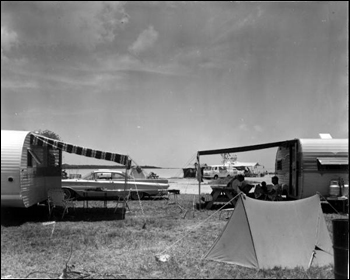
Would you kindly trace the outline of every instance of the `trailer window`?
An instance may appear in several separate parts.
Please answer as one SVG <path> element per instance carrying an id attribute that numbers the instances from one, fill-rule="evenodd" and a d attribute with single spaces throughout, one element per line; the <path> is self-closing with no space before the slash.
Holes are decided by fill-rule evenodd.
<path id="1" fill-rule="evenodd" d="M 32 150 L 31 149 L 27 149 L 27 166 L 29 167 L 33 167 L 33 158 L 37 164 L 40 165 L 42 164 L 42 162 L 39 158 L 37 154 Z"/>
<path id="2" fill-rule="evenodd" d="M 277 167 L 276 165 L 277 170 L 282 170 L 282 160 L 278 160 L 277 163 Z"/>
<path id="3" fill-rule="evenodd" d="M 322 158 L 317 158 L 317 162 L 318 170 L 321 171 L 348 171 L 348 158 L 343 157 L 345 158 L 337 157 L 339 158 L 333 157 L 326 157 Z"/>
<path id="4" fill-rule="evenodd" d="M 29 151 L 28 149 L 27 152 L 27 167 L 33 167 L 33 158 L 30 152 Z"/>

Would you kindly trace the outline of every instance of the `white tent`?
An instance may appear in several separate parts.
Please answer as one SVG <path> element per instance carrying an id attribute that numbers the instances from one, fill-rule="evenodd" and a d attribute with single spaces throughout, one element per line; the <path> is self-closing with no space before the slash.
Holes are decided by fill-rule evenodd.
<path id="1" fill-rule="evenodd" d="M 323 266 L 333 263 L 333 252 L 332 243 L 327 228 L 321 207 L 319 196 L 317 195 L 304 199 L 296 201 L 280 202 L 272 202 L 256 200 L 243 195 L 240 196 L 235 209 L 230 219 L 222 232 L 203 259 L 233 264 L 260 269 L 270 269 L 275 267 L 289 268 L 302 267 L 306 269 L 311 265 Z"/>

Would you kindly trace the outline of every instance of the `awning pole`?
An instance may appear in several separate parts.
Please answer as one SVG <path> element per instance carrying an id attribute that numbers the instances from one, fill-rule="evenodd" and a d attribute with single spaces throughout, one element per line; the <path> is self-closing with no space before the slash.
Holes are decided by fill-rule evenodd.
<path id="1" fill-rule="evenodd" d="M 201 210 L 201 182 L 202 178 L 201 177 L 201 173 L 200 162 L 199 153 L 197 153 L 197 177 L 199 189 L 199 210 Z"/>
<path id="2" fill-rule="evenodd" d="M 127 198 L 125 197 L 126 191 L 127 182 L 128 172 L 127 174 L 128 168 L 128 161 L 127 164 L 125 166 L 126 170 L 125 171 L 125 180 L 124 189 L 124 193 L 123 198 L 124 196 L 123 203 L 123 208 L 126 209 L 126 200 Z"/>

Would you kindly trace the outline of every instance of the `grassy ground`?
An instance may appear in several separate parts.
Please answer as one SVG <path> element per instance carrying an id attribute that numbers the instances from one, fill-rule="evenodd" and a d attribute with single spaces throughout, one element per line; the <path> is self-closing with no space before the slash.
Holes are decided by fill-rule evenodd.
<path id="1" fill-rule="evenodd" d="M 55 224 L 43 225 L 48 219 L 46 207 L 41 206 L 30 209 L 1 211 L 1 278 L 58 278 L 67 267 L 71 273 L 64 275 L 69 278 L 159 279 L 163 278 L 194 279 L 220 278 L 227 279 L 290 279 L 330 279 L 334 278 L 333 266 L 305 270 L 297 268 L 292 270 L 277 268 L 269 270 L 256 270 L 233 265 L 201 260 L 202 256 L 206 253 L 226 224 L 226 219 L 219 219 L 218 211 L 212 210 L 193 210 L 193 195 L 181 194 L 179 200 L 181 208 L 171 200 L 156 200 L 130 201 L 129 206 L 131 211 L 127 212 L 124 220 L 117 220 L 118 214 L 114 213 L 115 202 L 108 202 L 106 210 L 102 202 L 89 202 L 89 209 L 84 209 L 81 202 L 77 202 L 77 208 L 60 220 L 60 213 L 56 213 Z M 330 234 L 332 234 L 331 220 L 335 218 L 344 218 L 344 216 L 332 214 L 325 215 Z M 169 261 L 163 262 L 156 259 L 160 255 L 170 255 Z"/>

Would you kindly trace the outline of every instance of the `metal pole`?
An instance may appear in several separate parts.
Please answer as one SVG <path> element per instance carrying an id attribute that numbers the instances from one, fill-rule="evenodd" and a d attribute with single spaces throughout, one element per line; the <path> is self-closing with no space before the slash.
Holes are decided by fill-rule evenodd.
<path id="1" fill-rule="evenodd" d="M 197 151 L 197 177 L 199 189 L 199 210 L 201 210 L 201 196 L 200 198 L 201 190 L 201 178 L 202 180 L 201 174 L 200 161 L 199 154 Z"/>
<path id="2" fill-rule="evenodd" d="M 128 173 L 127 173 L 129 165 L 128 161 L 127 160 L 125 175 L 125 182 L 124 187 L 123 204 L 123 208 L 126 209 L 126 199 L 125 195 L 126 193 L 127 181 Z M 122 211 L 124 211 L 123 209 Z"/>

